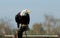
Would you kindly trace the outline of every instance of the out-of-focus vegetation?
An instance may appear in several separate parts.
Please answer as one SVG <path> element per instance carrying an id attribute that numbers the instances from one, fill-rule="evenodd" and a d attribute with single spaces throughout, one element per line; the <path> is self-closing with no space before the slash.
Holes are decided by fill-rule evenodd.
<path id="1" fill-rule="evenodd" d="M 28 29 L 27 34 L 32 35 L 32 34 L 35 35 L 33 34 L 38 35 L 51 34 L 55 34 L 60 35 L 60 19 L 55 18 L 52 16 L 47 16 L 46 14 L 45 18 L 45 22 L 43 23 L 39 22 L 41 23 L 35 23 L 31 26 L 33 26 L 32 29 L 29 30 Z M 6 35 L 4 34 L 8 35 L 15 34 L 17 29 L 11 29 L 11 27 L 10 27 L 12 24 L 8 18 L 8 20 L 4 19 L 0 19 L 0 37 L 2 35 Z M 23 34 L 25 34 L 24 32 Z"/>
<path id="2" fill-rule="evenodd" d="M 15 34 L 13 33 L 17 30 L 16 29 L 12 29 L 13 24 L 12 24 L 10 19 L 8 19 L 4 18 L 6 19 L 0 18 L 0 35 L 3 35 L 8 34 L 6 35 Z"/>

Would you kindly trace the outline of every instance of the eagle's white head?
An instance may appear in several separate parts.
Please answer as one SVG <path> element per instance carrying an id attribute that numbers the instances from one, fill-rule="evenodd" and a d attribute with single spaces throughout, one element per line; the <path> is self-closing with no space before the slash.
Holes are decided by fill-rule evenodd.
<path id="1" fill-rule="evenodd" d="M 20 14 L 22 16 L 23 16 L 27 13 L 28 14 L 30 14 L 31 11 L 28 9 L 24 9 L 26 10 L 22 10 Z"/>

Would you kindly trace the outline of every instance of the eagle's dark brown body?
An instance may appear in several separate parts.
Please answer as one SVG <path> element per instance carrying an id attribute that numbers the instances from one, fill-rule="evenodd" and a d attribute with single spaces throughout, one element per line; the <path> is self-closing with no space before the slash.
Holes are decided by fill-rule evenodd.
<path id="1" fill-rule="evenodd" d="M 15 21 L 16 21 L 19 28 L 19 24 L 23 24 L 28 25 L 30 21 L 30 17 L 29 14 L 26 13 L 24 16 L 21 16 L 19 12 L 15 17 Z"/>

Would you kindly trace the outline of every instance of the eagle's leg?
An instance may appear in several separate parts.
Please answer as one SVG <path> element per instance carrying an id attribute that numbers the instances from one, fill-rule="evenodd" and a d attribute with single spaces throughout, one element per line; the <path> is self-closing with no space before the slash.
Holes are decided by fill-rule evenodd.
<path id="1" fill-rule="evenodd" d="M 21 26 L 18 32 L 18 38 L 22 38 L 23 36 L 24 28 Z"/>
<path id="2" fill-rule="evenodd" d="M 21 25 L 17 23 L 18 31 L 18 38 L 22 38 L 22 32 L 23 34 L 22 30 L 22 27 L 19 26 Z"/>
<path id="3" fill-rule="evenodd" d="M 21 27 L 18 32 L 18 38 L 22 38 L 23 31 L 22 27 Z"/>
<path id="4" fill-rule="evenodd" d="M 28 26 L 21 26 L 18 32 L 18 38 L 22 38 L 23 32 L 26 31 L 26 27 Z"/>

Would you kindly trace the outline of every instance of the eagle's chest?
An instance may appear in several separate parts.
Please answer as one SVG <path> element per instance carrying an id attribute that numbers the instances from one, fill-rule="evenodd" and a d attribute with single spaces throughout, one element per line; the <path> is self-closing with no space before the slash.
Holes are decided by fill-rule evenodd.
<path id="1" fill-rule="evenodd" d="M 27 16 L 22 16 L 21 19 L 23 20 L 27 20 Z"/>
<path id="2" fill-rule="evenodd" d="M 20 15 L 19 14 L 19 19 L 21 22 L 25 22 L 29 20 L 28 19 L 29 15 L 27 14 L 26 14 L 22 16 Z"/>

